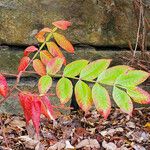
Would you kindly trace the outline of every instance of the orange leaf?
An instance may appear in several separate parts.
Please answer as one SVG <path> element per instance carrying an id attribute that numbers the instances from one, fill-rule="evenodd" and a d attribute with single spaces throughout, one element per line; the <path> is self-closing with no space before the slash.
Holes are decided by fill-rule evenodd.
<path id="1" fill-rule="evenodd" d="M 30 61 L 30 58 L 28 56 L 24 56 L 20 61 L 19 67 L 18 68 L 18 72 L 23 71 L 25 71 Z"/>
<path id="2" fill-rule="evenodd" d="M 58 28 L 64 30 L 66 30 L 70 25 L 71 27 L 71 22 L 63 20 L 58 21 L 51 23 Z"/>
<path id="3" fill-rule="evenodd" d="M 38 41 L 42 43 L 43 42 L 45 41 L 45 37 L 44 36 L 47 32 L 51 32 L 52 30 L 49 28 L 44 28 L 38 32 L 35 37 L 36 37 Z"/>
<path id="4" fill-rule="evenodd" d="M 38 48 L 34 46 L 31 46 L 27 47 L 24 51 L 24 56 L 28 56 L 29 54 L 38 50 Z"/>
<path id="5" fill-rule="evenodd" d="M 51 60 L 52 56 L 47 50 L 42 50 L 40 53 L 40 58 L 43 64 L 46 65 L 47 65 L 47 63 Z"/>
<path id="6" fill-rule="evenodd" d="M 74 53 L 74 49 L 72 45 L 65 37 L 65 36 L 62 35 L 58 33 L 53 33 L 53 35 L 55 39 L 58 44 L 59 45 L 68 52 L 70 53 Z"/>
<path id="7" fill-rule="evenodd" d="M 37 74 L 39 74 L 41 76 L 46 75 L 46 69 L 42 62 L 38 59 L 34 59 L 36 60 L 33 60 L 33 67 Z"/>
<path id="8" fill-rule="evenodd" d="M 64 64 L 66 64 L 66 60 L 63 54 L 58 46 L 53 42 L 47 42 L 46 45 L 47 43 L 47 47 L 50 53 L 55 57 L 57 57 L 57 56 L 61 58 L 64 58 Z"/>
<path id="9" fill-rule="evenodd" d="M 2 97 L 6 97 L 6 96 L 8 92 L 8 87 L 7 82 L 5 78 L 1 73 L 0 76 L 0 95 L 4 96 Z"/>

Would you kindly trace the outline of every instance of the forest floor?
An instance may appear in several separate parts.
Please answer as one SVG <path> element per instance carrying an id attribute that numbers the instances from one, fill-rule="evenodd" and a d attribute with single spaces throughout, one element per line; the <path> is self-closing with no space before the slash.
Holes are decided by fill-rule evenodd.
<path id="1" fill-rule="evenodd" d="M 73 150 L 77 149 L 82 150 L 139 150 L 150 150 L 150 107 L 148 108 L 138 108 L 134 109 L 132 117 L 128 116 L 129 115 L 123 113 L 118 109 L 112 109 L 111 114 L 106 121 L 104 120 L 97 111 L 94 110 L 89 113 L 85 115 L 80 111 L 77 113 L 69 115 L 64 115 L 60 116 L 57 120 L 57 125 L 54 126 L 52 121 L 49 121 L 43 117 L 41 119 L 41 128 L 39 140 L 35 140 L 33 137 L 34 133 L 35 132 L 31 124 L 26 130 L 26 125 L 24 117 L 20 116 L 1 114 L 0 140 L 0 150 L 33 150 L 31 149 L 40 150 L 57 150 L 66 149 Z"/>

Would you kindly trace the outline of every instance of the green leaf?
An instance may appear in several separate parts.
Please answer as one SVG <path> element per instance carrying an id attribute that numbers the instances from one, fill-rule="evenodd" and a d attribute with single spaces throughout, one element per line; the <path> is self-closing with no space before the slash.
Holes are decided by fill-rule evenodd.
<path id="1" fill-rule="evenodd" d="M 65 59 L 58 57 L 54 57 L 56 58 L 52 58 L 48 63 L 46 66 L 46 68 L 47 74 L 51 75 L 55 75 L 58 71 L 60 71 L 61 68 L 63 64 L 64 60 Z"/>
<path id="2" fill-rule="evenodd" d="M 113 90 L 113 98 L 116 103 L 121 110 L 126 113 L 130 115 L 131 115 L 133 110 L 133 106 L 132 102 L 130 98 L 126 92 L 116 87 L 114 87 Z"/>
<path id="3" fill-rule="evenodd" d="M 64 76 L 69 77 L 74 77 L 78 75 L 79 75 L 79 74 L 84 67 L 85 69 L 85 67 L 88 63 L 90 61 L 84 60 L 78 60 L 74 61 L 70 63 L 64 68 L 64 73 L 63 71 Z"/>
<path id="4" fill-rule="evenodd" d="M 146 91 L 138 87 L 135 87 L 131 89 L 127 89 L 127 92 L 132 99 L 136 102 L 142 104 L 150 104 L 150 94 Z"/>
<path id="5" fill-rule="evenodd" d="M 76 83 L 75 88 L 75 96 L 78 104 L 81 108 L 83 110 L 86 112 L 91 108 L 92 104 L 92 93 L 90 87 L 84 82 L 80 80 Z"/>
<path id="6" fill-rule="evenodd" d="M 106 69 L 110 64 L 111 60 L 109 59 L 100 59 L 95 61 L 94 61 L 89 64 L 83 69 L 82 69 L 80 74 L 80 78 L 84 80 L 90 81 L 98 77 L 98 75 Z"/>
<path id="7" fill-rule="evenodd" d="M 56 93 L 58 97 L 59 98 L 61 103 L 64 104 L 70 100 L 72 96 L 73 90 L 73 86 L 70 80 L 66 78 L 62 78 L 57 82 L 56 89 Z"/>
<path id="8" fill-rule="evenodd" d="M 41 77 L 38 82 L 38 86 L 39 92 L 41 96 L 47 93 L 47 92 L 50 88 L 52 85 L 52 79 L 49 75 L 45 75 Z"/>
<path id="9" fill-rule="evenodd" d="M 146 80 L 149 76 L 149 73 L 141 70 L 131 70 L 125 73 L 120 75 L 116 80 L 115 84 L 118 84 L 123 86 L 124 87 L 135 87 L 135 86 L 140 84 Z"/>
<path id="10" fill-rule="evenodd" d="M 118 77 L 122 74 L 128 71 L 129 70 L 133 69 L 132 68 L 128 66 L 124 65 L 118 65 L 120 66 L 116 66 L 109 68 L 101 73 L 98 77 L 97 81 L 100 83 L 106 84 L 109 85 L 113 85 L 115 81 L 117 78 Z"/>
<path id="11" fill-rule="evenodd" d="M 92 91 L 92 96 L 94 104 L 98 112 L 106 119 L 107 119 L 107 118 L 110 113 L 111 107 L 111 103 L 109 95 L 106 89 L 97 83 L 93 86 Z"/>

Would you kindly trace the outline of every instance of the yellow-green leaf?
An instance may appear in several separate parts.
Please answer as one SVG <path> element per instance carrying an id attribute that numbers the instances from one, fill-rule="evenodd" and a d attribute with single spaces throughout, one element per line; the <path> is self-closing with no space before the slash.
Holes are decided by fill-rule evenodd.
<path id="1" fill-rule="evenodd" d="M 41 52 L 40 50 L 40 58 L 43 64 L 46 65 L 47 65 L 48 62 L 52 59 L 52 55 L 46 50 L 42 50 Z"/>
<path id="2" fill-rule="evenodd" d="M 111 103 L 109 95 L 107 90 L 103 87 L 97 83 L 93 86 L 92 91 L 92 96 L 94 104 L 98 112 L 106 119 L 107 119 L 107 118 L 110 113 L 111 107 Z"/>
<path id="3" fill-rule="evenodd" d="M 116 103 L 121 110 L 126 113 L 130 115 L 132 114 L 133 109 L 133 105 L 131 99 L 126 92 L 116 87 L 114 87 L 113 90 L 113 98 Z"/>
<path id="4" fill-rule="evenodd" d="M 80 74 L 81 71 L 84 67 L 85 69 L 85 67 L 88 63 L 90 61 L 84 60 L 77 60 L 75 61 L 74 61 L 70 63 L 64 68 L 64 73 L 63 71 L 64 76 L 69 77 L 74 77 Z"/>
<path id="5" fill-rule="evenodd" d="M 150 94 L 146 91 L 138 87 L 134 87 L 134 88 L 127 89 L 127 92 L 132 99 L 136 102 L 142 104 L 150 104 Z"/>
<path id="6" fill-rule="evenodd" d="M 38 83 L 38 87 L 40 95 L 42 95 L 46 94 L 48 90 L 49 90 L 52 85 L 52 78 L 48 75 L 44 75 L 46 76 L 42 76 L 39 80 Z"/>
<path id="7" fill-rule="evenodd" d="M 75 94 L 76 100 L 78 104 L 81 108 L 83 110 L 86 112 L 91 108 L 92 104 L 92 93 L 90 87 L 84 82 L 80 80 L 76 83 L 75 88 Z"/>
<path id="8" fill-rule="evenodd" d="M 118 77 L 122 74 L 128 71 L 129 70 L 133 69 L 132 68 L 128 66 L 124 65 L 118 65 L 120 66 L 116 66 L 109 68 L 101 73 L 98 77 L 97 81 L 100 83 L 106 84 L 108 85 L 112 85 L 116 82 L 115 81 L 117 78 Z"/>
<path id="9" fill-rule="evenodd" d="M 58 97 L 59 98 L 61 103 L 64 104 L 66 103 L 71 99 L 73 91 L 73 86 L 70 80 L 66 78 L 62 78 L 57 82 L 56 89 L 56 93 Z"/>
<path id="10" fill-rule="evenodd" d="M 80 74 L 80 78 L 84 80 L 90 81 L 98 77 L 98 75 L 108 68 L 108 67 L 110 64 L 111 60 L 109 59 L 101 59 L 94 61 L 90 63 L 84 68 L 82 69 Z"/>

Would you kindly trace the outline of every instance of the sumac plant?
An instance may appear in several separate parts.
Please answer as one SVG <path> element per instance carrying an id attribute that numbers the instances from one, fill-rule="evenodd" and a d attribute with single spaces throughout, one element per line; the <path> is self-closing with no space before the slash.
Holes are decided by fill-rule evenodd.
<path id="1" fill-rule="evenodd" d="M 19 91 L 18 96 L 21 106 L 22 106 L 27 124 L 32 120 L 34 126 L 37 134 L 39 133 L 40 119 L 40 115 L 43 114 L 49 119 L 55 120 L 55 113 L 49 99 L 49 91 L 52 85 L 53 79 L 55 77 L 59 78 L 56 87 L 56 94 L 60 101 L 62 106 L 70 100 L 72 96 L 74 89 L 76 100 L 79 106 L 83 111 L 88 112 L 91 108 L 93 104 L 99 113 L 106 119 L 110 113 L 111 109 L 111 100 L 108 92 L 104 85 L 113 86 L 112 95 L 113 99 L 119 108 L 125 113 L 131 116 L 133 109 L 133 101 L 137 103 L 144 104 L 150 104 L 150 94 L 138 86 L 147 79 L 150 75 L 149 73 L 141 70 L 136 70 L 129 66 L 121 65 L 110 67 L 111 59 L 100 59 L 90 62 L 84 59 L 74 61 L 66 65 L 66 60 L 60 48 L 60 47 L 69 53 L 74 53 L 74 49 L 71 43 L 62 34 L 58 33 L 58 29 L 65 30 L 72 24 L 68 21 L 60 20 L 62 21 L 53 22 L 54 27 L 53 29 L 47 28 L 42 29 L 39 33 L 35 36 L 39 43 L 40 47 L 32 46 L 27 47 L 24 51 L 24 55 L 21 59 L 18 68 L 18 73 L 16 76 L 16 84 L 9 90 L 5 77 L 3 77 L 7 74 L 1 73 L 0 76 L 0 93 L 3 97 L 0 103 L 1 104 L 9 97 L 13 90 L 17 89 Z M 33 93 L 25 91 L 21 91 L 17 86 L 20 80 L 20 77 L 25 73 L 35 73 L 39 75 L 38 86 L 39 93 Z M 33 66 L 34 71 L 27 71 L 28 66 Z M 77 80 L 75 87 L 72 83 L 72 80 Z M 87 83 L 92 83 L 91 86 Z M 33 56 L 31 59 L 31 52 Z"/>

